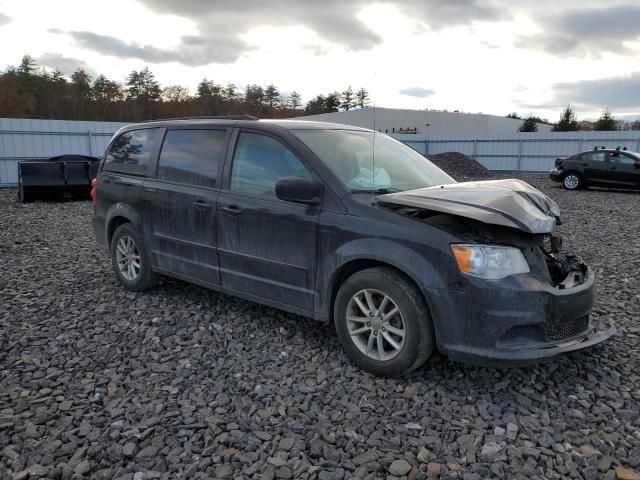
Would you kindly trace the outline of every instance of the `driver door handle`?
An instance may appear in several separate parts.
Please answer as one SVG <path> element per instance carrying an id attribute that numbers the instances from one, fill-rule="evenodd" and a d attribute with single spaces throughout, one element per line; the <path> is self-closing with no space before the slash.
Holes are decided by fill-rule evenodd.
<path id="1" fill-rule="evenodd" d="M 198 200 L 191 203 L 197 208 L 202 209 L 208 209 L 212 208 L 212 204 L 204 201 L 202 200 Z"/>

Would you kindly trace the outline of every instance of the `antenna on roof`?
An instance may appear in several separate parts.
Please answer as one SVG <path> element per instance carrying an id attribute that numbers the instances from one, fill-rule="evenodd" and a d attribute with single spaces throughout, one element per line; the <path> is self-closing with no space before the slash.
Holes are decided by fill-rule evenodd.
<path id="1" fill-rule="evenodd" d="M 371 179 L 372 177 L 371 204 L 374 205 L 375 203 L 375 174 L 376 176 L 375 167 L 375 141 L 377 132 L 376 125 L 376 102 L 377 82 L 376 84 L 377 76 L 377 72 L 374 71 L 374 85 L 373 106 L 373 125 L 372 148 L 372 166 Z"/>

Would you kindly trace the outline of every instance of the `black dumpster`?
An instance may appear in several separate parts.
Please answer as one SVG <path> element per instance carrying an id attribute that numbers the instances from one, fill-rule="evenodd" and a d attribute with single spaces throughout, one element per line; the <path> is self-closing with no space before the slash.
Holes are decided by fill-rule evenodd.
<path id="1" fill-rule="evenodd" d="M 80 155 L 63 155 L 41 160 L 25 160 L 18 163 L 19 188 L 18 197 L 22 203 L 37 200 L 49 200 L 59 198 L 80 197 L 89 198 L 91 180 L 96 177 L 100 159 L 95 157 Z"/>

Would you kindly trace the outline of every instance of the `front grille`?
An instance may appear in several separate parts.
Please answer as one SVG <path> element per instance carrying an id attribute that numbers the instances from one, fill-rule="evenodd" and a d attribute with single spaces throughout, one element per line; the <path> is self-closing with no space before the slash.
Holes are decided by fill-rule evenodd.
<path id="1" fill-rule="evenodd" d="M 545 332 L 548 338 L 552 340 L 561 340 L 573 337 L 587 330 L 589 326 L 589 316 L 584 316 L 579 318 L 553 324 L 545 324 Z"/>

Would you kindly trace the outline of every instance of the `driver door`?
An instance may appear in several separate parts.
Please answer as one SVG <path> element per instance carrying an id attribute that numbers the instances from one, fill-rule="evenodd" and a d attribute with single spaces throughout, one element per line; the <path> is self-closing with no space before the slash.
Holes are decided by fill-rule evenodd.
<path id="1" fill-rule="evenodd" d="M 278 199 L 275 194 L 275 184 L 279 178 L 287 176 L 312 176 L 311 172 L 294 150 L 277 138 L 263 132 L 247 130 L 239 131 L 232 140 L 233 152 L 230 168 L 225 168 L 225 186 L 218 197 L 217 216 L 217 228 L 218 250 L 222 286 L 226 289 L 263 300 L 275 306 L 284 305 L 311 312 L 314 297 L 317 242 L 320 206 L 311 207 Z"/>
<path id="2" fill-rule="evenodd" d="M 632 188 L 640 187 L 640 168 L 637 167 L 638 161 L 630 155 L 621 151 L 619 152 L 610 152 L 610 158 L 611 178 L 618 186 Z"/>

